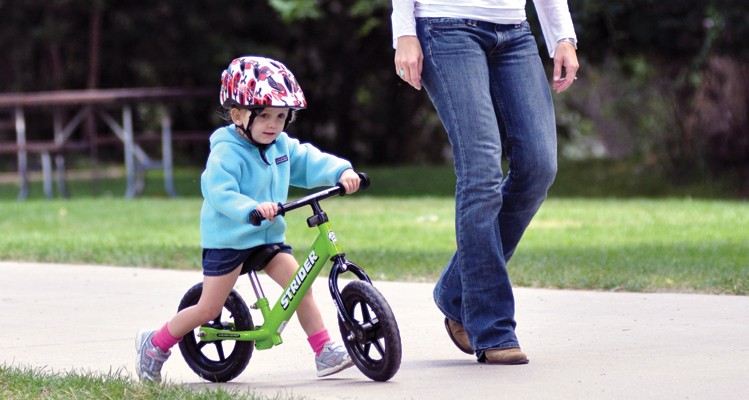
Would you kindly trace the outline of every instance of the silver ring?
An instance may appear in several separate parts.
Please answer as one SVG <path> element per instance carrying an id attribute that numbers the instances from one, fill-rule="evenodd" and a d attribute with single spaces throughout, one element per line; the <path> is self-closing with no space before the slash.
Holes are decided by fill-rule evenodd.
<path id="1" fill-rule="evenodd" d="M 399 69 L 398 71 L 398 75 L 401 77 L 405 76 L 404 75 L 404 71 L 403 69 Z"/>

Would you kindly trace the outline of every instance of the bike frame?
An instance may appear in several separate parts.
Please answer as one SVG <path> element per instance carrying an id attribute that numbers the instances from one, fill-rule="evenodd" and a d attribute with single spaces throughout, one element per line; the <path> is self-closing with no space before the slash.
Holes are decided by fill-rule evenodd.
<path id="1" fill-rule="evenodd" d="M 283 342 L 281 334 L 328 259 L 334 262 L 329 277 L 329 288 L 339 315 L 346 327 L 357 332 L 363 328 L 354 323 L 343 305 L 337 281 L 340 274 L 349 271 L 355 274 L 360 279 L 372 283 L 364 270 L 356 264 L 346 261 L 331 225 L 319 204 L 319 200 L 337 195 L 345 195 L 345 189 L 339 185 L 286 204 L 279 204 L 279 215 L 283 215 L 288 211 L 307 205 L 312 206 L 313 216 L 307 220 L 309 227 L 318 227 L 319 233 L 304 261 L 297 270 L 292 281 L 285 287 L 281 296 L 271 309 L 268 299 L 263 293 L 255 271 L 250 271 L 248 274 L 258 300 L 250 307 L 261 311 L 264 323 L 250 331 L 235 331 L 233 326 L 228 329 L 220 329 L 201 327 L 198 336 L 202 342 L 229 340 L 244 341 L 255 341 L 255 348 L 259 350 L 268 349 Z M 260 218 L 258 213 L 254 218 L 259 226 Z"/>

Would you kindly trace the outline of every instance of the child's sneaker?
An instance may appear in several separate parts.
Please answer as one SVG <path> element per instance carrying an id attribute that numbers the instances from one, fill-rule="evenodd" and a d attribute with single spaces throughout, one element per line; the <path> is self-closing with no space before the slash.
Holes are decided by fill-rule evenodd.
<path id="1" fill-rule="evenodd" d="M 152 339 L 156 331 L 155 330 L 143 329 L 136 336 L 135 344 L 136 350 L 136 372 L 141 381 L 161 382 L 161 369 L 163 364 L 171 354 L 171 351 L 164 352 L 159 348 L 152 344 Z"/>
<path id="2" fill-rule="evenodd" d="M 354 365 L 353 361 L 350 357 L 344 346 L 334 342 L 327 342 L 324 346 L 319 356 L 315 356 L 315 360 L 317 368 L 317 376 L 322 377 L 334 374 Z"/>

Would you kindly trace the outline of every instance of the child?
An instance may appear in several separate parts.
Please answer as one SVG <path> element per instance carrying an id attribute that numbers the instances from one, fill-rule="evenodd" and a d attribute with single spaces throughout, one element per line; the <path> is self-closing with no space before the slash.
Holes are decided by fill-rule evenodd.
<path id="1" fill-rule="evenodd" d="M 261 57 L 249 56 L 235 59 L 222 74 L 220 101 L 231 124 L 215 131 L 210 138 L 211 150 L 201 181 L 201 188 L 204 199 L 201 212 L 201 240 L 204 275 L 202 296 L 196 305 L 183 309 L 159 330 L 142 329 L 136 336 L 136 372 L 141 380 L 160 382 L 162 364 L 171 354 L 170 349 L 185 335 L 218 315 L 237 280 L 245 260 L 255 252 L 271 245 L 278 245 L 283 249 L 270 260 L 263 271 L 284 288 L 293 278 L 299 265 L 292 255 L 290 246 L 283 244 L 286 225 L 282 217 L 275 217 L 278 202 L 286 203 L 289 185 L 311 188 L 342 183 L 347 193 L 358 191 L 360 180 L 349 162 L 322 152 L 310 144 L 302 144 L 281 131 L 294 119 L 295 111 L 306 108 L 306 100 L 293 74 L 281 62 Z M 352 366 L 353 362 L 344 347 L 331 341 L 310 290 L 297 308 L 297 316 L 314 352 L 318 377 L 330 375 Z M 256 208 L 266 220 L 259 228 L 249 224 L 250 213 Z"/>

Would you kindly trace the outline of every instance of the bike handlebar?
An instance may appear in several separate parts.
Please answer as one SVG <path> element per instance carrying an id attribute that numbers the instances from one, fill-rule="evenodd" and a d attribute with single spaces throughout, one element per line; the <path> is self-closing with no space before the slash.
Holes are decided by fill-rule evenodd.
<path id="1" fill-rule="evenodd" d="M 286 212 L 299 208 L 317 201 L 338 195 L 343 196 L 346 194 L 344 186 L 339 181 L 336 185 L 331 187 L 285 204 L 278 203 L 278 211 L 276 215 L 284 216 Z M 265 219 L 257 210 L 253 210 L 250 214 L 249 220 L 252 225 L 256 226 L 260 226 L 261 222 Z M 360 190 L 366 190 L 370 184 L 370 179 L 366 173 L 357 173 L 360 178 Z"/>

